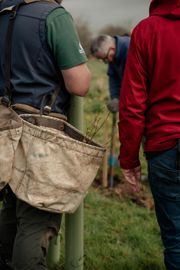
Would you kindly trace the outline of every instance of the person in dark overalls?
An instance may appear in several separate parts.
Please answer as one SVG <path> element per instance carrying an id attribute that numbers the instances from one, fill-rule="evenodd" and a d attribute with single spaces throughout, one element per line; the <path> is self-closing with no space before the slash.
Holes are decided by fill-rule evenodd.
<path id="1" fill-rule="evenodd" d="M 28 4 L 23 4 L 23 0 L 5 0 L 0 2 L 0 91 L 0 97 L 4 95 L 4 89 L 5 79 L 4 68 L 6 64 L 5 52 L 6 46 L 6 38 L 7 28 L 11 12 L 4 9 L 21 4 L 15 14 L 15 19 L 12 39 L 11 62 L 11 85 L 12 91 L 11 104 L 15 110 L 26 112 L 26 109 L 37 112 L 41 111 L 44 97 L 49 97 L 54 89 L 61 85 L 60 91 L 52 108 L 52 113 L 57 115 L 66 117 L 69 109 L 71 95 L 85 96 L 88 92 L 90 81 L 90 73 L 86 63 L 87 59 L 84 51 L 82 47 L 71 16 L 60 4 L 61 1 L 45 0 L 47 1 L 35 1 L 27 0 Z M 8 185 L 3 192 L 3 205 L 0 214 L 0 270 L 10 269 L 19 270 L 43 270 L 47 269 L 46 262 L 46 257 L 50 239 L 56 235 L 60 229 L 61 215 L 39 210 L 16 198 Z"/>

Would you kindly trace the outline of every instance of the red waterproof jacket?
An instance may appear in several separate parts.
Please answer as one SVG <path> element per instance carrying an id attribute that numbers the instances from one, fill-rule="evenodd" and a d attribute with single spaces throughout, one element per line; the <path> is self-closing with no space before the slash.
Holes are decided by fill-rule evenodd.
<path id="1" fill-rule="evenodd" d="M 150 5 L 150 16 L 139 23 L 133 31 L 131 39 L 127 62 L 120 95 L 120 118 L 119 129 L 121 146 L 120 149 L 120 164 L 122 168 L 127 169 L 133 168 L 139 165 L 139 150 L 143 134 L 146 138 L 144 147 L 146 152 L 160 151 L 168 149 L 175 145 L 177 138 L 180 138 L 180 0 L 153 0 Z"/>

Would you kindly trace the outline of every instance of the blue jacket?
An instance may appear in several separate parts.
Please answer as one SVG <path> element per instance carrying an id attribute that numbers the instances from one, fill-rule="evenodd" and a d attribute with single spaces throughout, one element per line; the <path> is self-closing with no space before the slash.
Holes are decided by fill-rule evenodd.
<path id="1" fill-rule="evenodd" d="M 122 85 L 122 81 L 125 67 L 127 57 L 129 46 L 130 41 L 130 37 L 126 36 L 115 36 L 116 46 L 116 54 L 113 62 L 109 63 L 108 66 L 108 71 L 107 73 L 109 77 L 109 87 L 110 97 L 113 98 L 119 98 L 121 85 Z"/>
<path id="2" fill-rule="evenodd" d="M 11 76 L 11 81 L 13 93 L 12 102 L 26 104 L 40 109 L 42 103 L 43 97 L 47 96 L 61 83 L 61 91 L 52 110 L 54 112 L 58 112 L 62 114 L 67 114 L 70 100 L 70 95 L 65 87 L 63 79 L 59 69 L 47 43 L 46 38 L 46 19 L 51 11 L 57 8 L 62 8 L 59 4 L 47 2 L 37 2 L 25 5 L 24 5 L 19 8 L 15 22 L 13 34 L 12 47 Z M 9 12 L 0 14 L 0 72 L 0 96 L 3 96 L 4 92 L 4 65 L 6 60 L 4 57 L 4 52 L 5 38 L 8 24 Z M 14 5 L 20 2 L 20 0 L 4 0 L 0 6 L 0 10 L 8 6 Z"/>

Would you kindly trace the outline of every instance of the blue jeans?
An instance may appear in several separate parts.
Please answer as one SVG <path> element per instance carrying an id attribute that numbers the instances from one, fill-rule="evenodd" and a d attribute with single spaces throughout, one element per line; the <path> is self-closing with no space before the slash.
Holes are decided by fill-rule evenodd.
<path id="1" fill-rule="evenodd" d="M 160 227 L 161 235 L 164 247 L 164 259 L 167 270 L 180 270 L 180 170 L 177 169 L 177 146 L 156 156 L 148 160 L 148 166 L 149 180 L 152 192 L 154 198 L 156 214 L 158 222 Z"/>

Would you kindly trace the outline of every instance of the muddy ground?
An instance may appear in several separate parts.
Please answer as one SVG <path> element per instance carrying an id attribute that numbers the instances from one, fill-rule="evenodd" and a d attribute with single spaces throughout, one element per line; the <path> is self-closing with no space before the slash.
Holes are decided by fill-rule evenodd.
<path id="1" fill-rule="evenodd" d="M 154 205 L 151 193 L 149 186 L 147 177 L 145 175 L 142 179 L 141 190 L 139 193 L 134 193 L 129 186 L 127 182 L 126 184 L 118 175 L 115 175 L 113 179 L 113 186 L 112 188 L 106 187 L 107 188 L 102 187 L 102 182 L 100 178 L 95 179 L 93 186 L 96 189 L 101 193 L 102 193 L 106 196 L 116 196 L 119 200 L 125 199 L 129 199 L 134 203 L 135 203 L 140 206 L 145 207 L 149 209 L 154 209 Z"/>

